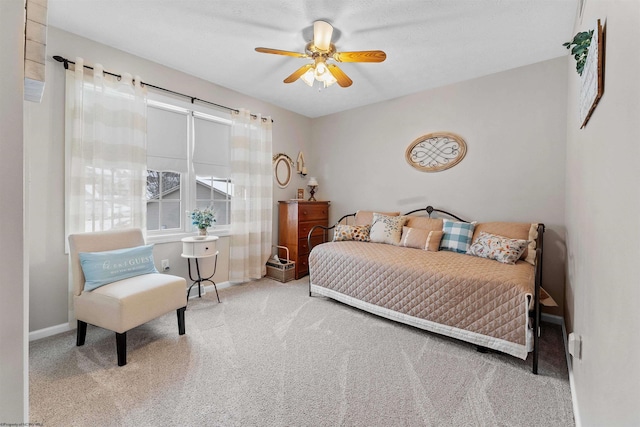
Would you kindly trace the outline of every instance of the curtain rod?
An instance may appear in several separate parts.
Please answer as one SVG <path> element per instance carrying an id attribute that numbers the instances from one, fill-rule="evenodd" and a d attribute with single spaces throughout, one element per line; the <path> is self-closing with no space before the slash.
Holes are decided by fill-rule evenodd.
<path id="1" fill-rule="evenodd" d="M 238 109 L 233 108 L 218 104 L 205 100 L 178 92 L 141 81 L 140 84 L 146 86 L 159 90 L 190 99 L 192 104 L 196 101 L 208 104 L 220 108 L 225 109 L 231 112 L 239 113 Z M 75 64 L 75 62 L 67 59 L 61 56 L 56 55 L 52 58 L 58 62 L 63 63 L 64 68 L 67 69 L 69 68 L 69 64 Z M 119 80 L 122 76 L 119 74 L 114 73 L 104 70 L 103 70 L 104 73 L 118 78 Z M 93 70 L 94 68 L 84 64 L 84 68 Z M 251 117 L 257 118 L 257 115 L 251 113 Z M 263 122 L 267 120 L 266 118 L 262 118 Z M 273 119 L 270 121 L 273 123 Z"/>

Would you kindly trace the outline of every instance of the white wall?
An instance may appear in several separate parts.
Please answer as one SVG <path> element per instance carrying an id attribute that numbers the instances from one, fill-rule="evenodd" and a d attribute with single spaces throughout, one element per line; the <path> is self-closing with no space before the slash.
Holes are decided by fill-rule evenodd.
<path id="1" fill-rule="evenodd" d="M 313 160 L 321 163 L 316 174 L 319 181 L 319 197 L 331 200 L 331 221 L 359 209 L 408 211 L 432 205 L 471 220 L 541 222 L 546 223 L 543 285 L 562 307 L 564 283 L 564 179 L 566 122 L 566 58 L 560 58 L 340 113 L 313 120 Z M 468 146 L 466 157 L 456 167 L 437 173 L 424 173 L 411 168 L 405 160 L 405 150 L 410 143 L 422 135 L 437 131 L 449 131 L 462 135 Z"/>
<path id="2" fill-rule="evenodd" d="M 52 59 L 52 55 L 59 55 L 74 61 L 76 56 L 82 56 L 87 64 L 101 63 L 108 71 L 137 73 L 146 82 L 234 108 L 242 107 L 273 117 L 273 153 L 283 152 L 295 159 L 299 150 L 310 151 L 310 119 L 186 74 L 49 26 L 47 49 L 47 64 L 46 89 L 41 104 L 26 104 L 25 109 L 25 141 L 30 149 L 31 189 L 29 200 L 31 211 L 30 221 L 31 237 L 29 242 L 30 260 L 30 302 L 31 312 L 29 329 L 32 331 L 66 323 L 68 316 L 68 290 L 67 258 L 64 250 L 64 67 Z M 181 243 L 157 244 L 154 253 L 155 260 L 170 259 L 172 274 L 187 276 L 186 261 L 179 256 L 181 249 Z M 298 184 L 295 176 L 290 186 L 283 190 L 274 185 L 274 210 L 278 200 L 294 197 Z M 222 252 L 219 260 L 218 271 L 215 277 L 218 282 L 228 280 L 228 253 Z M 222 238 L 219 246 L 228 252 L 228 239 Z M 274 242 L 277 242 L 277 217 L 274 217 Z"/>
<path id="3" fill-rule="evenodd" d="M 2 60 L 2 77 L 0 81 L 0 162 L 0 204 L 0 270 L 2 274 L 0 281 L 0 423 L 22 423 L 28 421 L 28 352 L 27 333 L 28 318 L 27 255 L 25 250 L 24 207 L 23 102 L 24 56 L 24 0 L 2 0 L 0 4 L 0 56 Z"/>
<path id="4" fill-rule="evenodd" d="M 573 59 L 569 71 L 567 126 L 566 212 L 568 254 L 566 316 L 568 327 L 583 338 L 582 360 L 572 359 L 579 418 L 584 426 L 640 426 L 640 368 L 638 362 L 640 351 L 640 312 L 637 305 L 640 300 L 640 271 L 637 264 L 640 259 L 640 189 L 640 82 L 638 71 L 640 67 L 640 2 L 588 0 L 582 19 L 576 23 L 575 32 L 594 28 L 596 18 L 606 21 L 606 53 L 604 94 L 586 127 L 580 131 L 577 116 L 579 89 L 579 78 L 575 71 Z"/>

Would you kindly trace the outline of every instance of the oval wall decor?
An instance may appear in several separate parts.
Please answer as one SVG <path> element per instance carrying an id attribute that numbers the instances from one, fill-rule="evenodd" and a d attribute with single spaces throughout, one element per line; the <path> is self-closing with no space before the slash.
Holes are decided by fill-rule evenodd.
<path id="1" fill-rule="evenodd" d="M 407 148 L 405 157 L 408 163 L 413 167 L 424 172 L 437 172 L 445 170 L 456 165 L 465 157 L 467 148 L 465 141 L 459 136 L 455 134 L 447 132 L 437 132 L 421 136 L 412 142 Z"/>
<path id="2" fill-rule="evenodd" d="M 273 156 L 274 170 L 274 177 L 279 188 L 285 188 L 289 185 L 292 175 L 293 160 L 287 155 L 283 153 L 280 153 Z"/>

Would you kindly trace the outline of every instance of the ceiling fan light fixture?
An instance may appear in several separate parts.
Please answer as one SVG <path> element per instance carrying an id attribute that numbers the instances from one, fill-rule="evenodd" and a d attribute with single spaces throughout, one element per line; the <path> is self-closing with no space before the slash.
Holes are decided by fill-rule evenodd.
<path id="1" fill-rule="evenodd" d="M 327 22 L 318 20 L 314 22 L 314 39 L 313 44 L 319 49 L 326 51 L 330 50 L 333 27 Z"/>
<path id="2" fill-rule="evenodd" d="M 325 88 L 326 88 L 336 83 L 337 81 L 334 76 L 329 73 L 329 77 L 324 80 L 323 83 Z"/>
<path id="3" fill-rule="evenodd" d="M 304 83 L 311 87 L 313 87 L 313 86 L 315 79 L 314 68 L 311 68 L 305 72 L 300 78 Z"/>
<path id="4" fill-rule="evenodd" d="M 315 66 L 315 75 L 316 79 L 320 81 L 324 81 L 326 74 L 330 75 L 330 74 L 325 63 L 321 61 L 318 61 Z"/>
<path id="5" fill-rule="evenodd" d="M 350 87 L 353 82 L 346 73 L 335 64 L 327 61 L 332 60 L 339 62 L 367 62 L 371 63 L 382 62 L 386 59 L 386 53 L 380 50 L 354 51 L 345 51 L 337 52 L 335 46 L 331 42 L 333 30 L 332 25 L 325 21 L 318 20 L 314 22 L 314 39 L 306 44 L 304 53 L 261 47 L 255 48 L 256 52 L 303 58 L 307 58 L 313 61 L 299 68 L 282 81 L 289 84 L 301 78 L 308 86 L 313 87 L 316 80 L 323 84 L 325 88 L 337 83 L 342 88 Z"/>

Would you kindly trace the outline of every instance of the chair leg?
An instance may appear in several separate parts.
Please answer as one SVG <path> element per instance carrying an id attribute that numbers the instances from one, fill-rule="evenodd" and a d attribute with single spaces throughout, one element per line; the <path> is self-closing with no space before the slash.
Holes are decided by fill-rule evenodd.
<path id="1" fill-rule="evenodd" d="M 80 346 L 84 345 L 85 341 L 87 327 L 87 323 L 79 320 L 77 322 L 77 337 L 76 346 Z"/>
<path id="2" fill-rule="evenodd" d="M 182 307 L 182 308 L 177 309 L 177 314 L 179 331 L 179 335 L 184 335 L 185 333 L 185 313 L 186 307 Z"/>
<path id="3" fill-rule="evenodd" d="M 127 353 L 126 344 L 126 332 L 121 333 L 116 333 L 117 356 L 118 362 L 118 366 L 122 366 L 126 365 L 127 361 L 126 351 Z"/>

